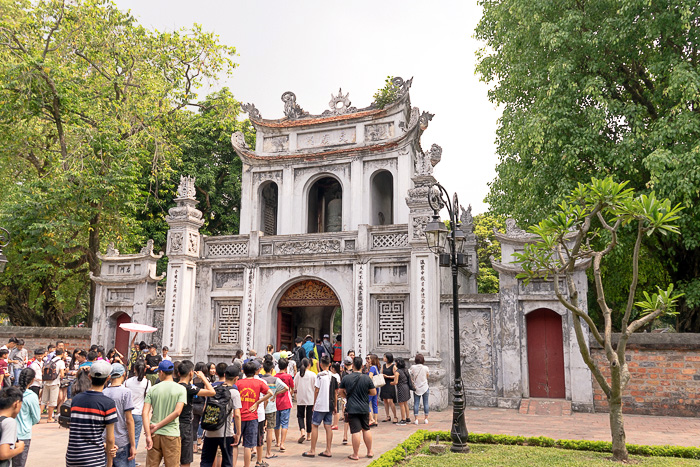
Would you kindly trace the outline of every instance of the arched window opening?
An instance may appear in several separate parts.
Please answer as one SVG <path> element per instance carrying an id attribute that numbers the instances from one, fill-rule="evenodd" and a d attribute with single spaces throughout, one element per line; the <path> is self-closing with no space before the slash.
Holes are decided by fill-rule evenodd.
<path id="1" fill-rule="evenodd" d="M 261 188 L 261 221 L 260 230 L 266 235 L 277 235 L 277 224 L 278 202 L 278 187 L 276 183 L 272 182 L 268 182 Z"/>
<path id="2" fill-rule="evenodd" d="M 324 177 L 315 182 L 310 189 L 308 197 L 308 233 L 337 232 L 342 231 L 342 188 L 339 182 L 335 179 L 331 177 Z"/>
<path id="3" fill-rule="evenodd" d="M 388 171 L 383 170 L 377 173 L 372 177 L 371 188 L 371 225 L 389 225 L 394 223 L 393 218 L 393 175 Z"/>

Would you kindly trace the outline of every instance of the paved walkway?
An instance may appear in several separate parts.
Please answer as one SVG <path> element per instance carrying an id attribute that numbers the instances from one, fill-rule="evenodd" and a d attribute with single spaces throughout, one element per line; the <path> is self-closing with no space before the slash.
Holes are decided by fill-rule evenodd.
<path id="1" fill-rule="evenodd" d="M 528 436 L 545 436 L 557 439 L 610 440 L 608 414 L 585 414 L 575 413 L 569 416 L 522 415 L 516 410 L 488 408 L 468 408 L 467 413 L 467 425 L 469 430 L 478 433 L 506 434 Z M 700 419 L 696 418 L 625 415 L 627 442 L 635 444 L 698 446 L 698 434 L 700 430 Z M 57 424 L 45 424 L 43 419 L 41 424 L 34 427 L 32 444 L 27 463 L 27 467 L 45 467 L 49 465 L 63 465 L 69 430 L 59 428 Z M 388 423 L 380 423 L 378 428 L 372 430 L 375 458 L 395 446 L 419 428 L 449 431 L 452 411 L 431 413 L 429 425 L 418 425 L 398 426 Z M 301 457 L 303 450 L 308 449 L 308 442 L 303 445 L 297 445 L 298 431 L 291 429 L 286 452 L 282 454 L 272 448 L 279 457 L 268 461 L 271 467 L 280 466 L 291 467 L 318 464 L 329 465 L 328 459 L 321 458 L 309 459 Z M 347 465 L 365 466 L 372 460 L 364 458 L 359 462 L 346 459 L 353 449 L 341 444 L 343 425 L 341 421 L 340 431 L 334 431 L 332 454 L 335 461 Z M 142 437 L 136 460 L 145 467 L 145 444 Z M 195 453 L 194 467 L 199 465 L 198 457 Z M 296 420 L 292 420 L 292 426 L 296 427 Z M 360 455 L 366 453 L 361 446 Z M 242 456 L 237 465 L 242 466 Z"/>

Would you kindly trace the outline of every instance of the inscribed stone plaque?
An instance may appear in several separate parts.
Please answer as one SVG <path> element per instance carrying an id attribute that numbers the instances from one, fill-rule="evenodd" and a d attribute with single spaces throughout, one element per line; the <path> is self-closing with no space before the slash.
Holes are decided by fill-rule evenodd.
<path id="1" fill-rule="evenodd" d="M 393 122 L 386 122 L 388 123 L 369 124 L 365 126 L 365 141 L 379 141 L 383 140 L 388 139 L 394 136 L 394 127 Z"/>
<path id="2" fill-rule="evenodd" d="M 375 266 L 373 272 L 373 282 L 376 284 L 405 284 L 408 282 L 407 271 L 407 265 L 393 265 L 391 266 Z"/>
<path id="3" fill-rule="evenodd" d="M 466 389 L 493 389 L 494 382 L 493 371 L 492 338 L 492 317 L 490 309 L 460 309 L 460 353 L 464 383 Z"/>
<path id="4" fill-rule="evenodd" d="M 134 299 L 134 289 L 108 289 L 108 296 L 107 300 L 112 302 L 116 301 L 121 302 L 132 302 Z"/>
<path id="5" fill-rule="evenodd" d="M 263 141 L 263 152 L 270 153 L 281 152 L 289 150 L 289 136 L 287 135 L 279 136 L 265 137 Z"/>
<path id="6" fill-rule="evenodd" d="M 214 287 L 217 289 L 224 289 L 243 288 L 243 271 L 214 271 Z"/>
<path id="7" fill-rule="evenodd" d="M 356 131 L 355 127 L 349 127 L 347 128 L 329 130 L 310 133 L 306 133 L 297 135 L 297 148 L 300 149 L 317 148 L 315 147 L 331 146 L 356 143 Z"/>

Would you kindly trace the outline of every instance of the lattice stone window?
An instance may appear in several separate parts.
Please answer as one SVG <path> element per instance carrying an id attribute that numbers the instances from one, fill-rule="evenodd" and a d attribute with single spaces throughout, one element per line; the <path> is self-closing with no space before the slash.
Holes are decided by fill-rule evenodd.
<path id="1" fill-rule="evenodd" d="M 404 247 L 408 246 L 408 232 L 403 232 L 401 233 L 377 234 L 372 234 L 372 249 L 397 248 Z"/>
<path id="2" fill-rule="evenodd" d="M 240 302 L 230 301 L 216 301 L 216 329 L 215 344 L 240 344 Z"/>
<path id="3" fill-rule="evenodd" d="M 244 242 L 218 243 L 208 244 L 208 257 L 214 257 L 239 256 L 248 256 L 248 241 Z"/>
<path id="4" fill-rule="evenodd" d="M 378 338 L 377 345 L 382 346 L 405 346 L 405 316 L 404 311 L 406 302 L 402 299 L 377 299 L 378 313 Z"/>

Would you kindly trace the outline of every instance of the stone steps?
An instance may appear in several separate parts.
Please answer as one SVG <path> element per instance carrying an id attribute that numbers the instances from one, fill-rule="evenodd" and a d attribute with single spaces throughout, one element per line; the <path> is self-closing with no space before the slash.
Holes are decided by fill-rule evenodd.
<path id="1" fill-rule="evenodd" d="M 539 398 L 525 399 L 525 398 L 521 400 L 519 411 L 520 414 L 533 415 L 564 416 L 571 416 L 571 402 L 563 399 L 549 399 Z"/>

